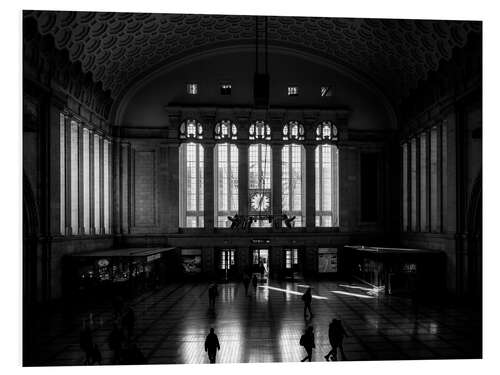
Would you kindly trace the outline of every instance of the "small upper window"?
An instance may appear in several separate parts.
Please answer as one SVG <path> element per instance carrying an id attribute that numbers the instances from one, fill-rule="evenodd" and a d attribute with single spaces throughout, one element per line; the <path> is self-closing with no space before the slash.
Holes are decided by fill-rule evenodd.
<path id="1" fill-rule="evenodd" d="M 298 86 L 288 86 L 288 96 L 298 96 L 299 90 Z"/>
<path id="2" fill-rule="evenodd" d="M 181 139 L 185 139 L 189 138 L 193 139 L 202 139 L 203 137 L 203 126 L 199 123 L 194 120 L 187 120 L 180 125 L 180 129 L 179 130 Z"/>
<path id="3" fill-rule="evenodd" d="M 232 87 L 231 83 L 224 83 L 220 85 L 220 94 L 223 95 L 231 95 L 231 91 Z"/>
<path id="4" fill-rule="evenodd" d="M 188 83 L 187 86 L 187 93 L 190 95 L 197 95 L 198 93 L 198 84 L 196 83 Z"/>
<path id="5" fill-rule="evenodd" d="M 325 121 L 316 126 L 316 140 L 320 141 L 323 140 L 337 140 L 337 129 L 335 125 L 328 121 Z"/>
<path id="6" fill-rule="evenodd" d="M 321 98 L 322 97 L 331 97 L 332 95 L 332 86 L 330 85 L 326 85 L 328 86 L 321 86 L 320 91 Z"/>

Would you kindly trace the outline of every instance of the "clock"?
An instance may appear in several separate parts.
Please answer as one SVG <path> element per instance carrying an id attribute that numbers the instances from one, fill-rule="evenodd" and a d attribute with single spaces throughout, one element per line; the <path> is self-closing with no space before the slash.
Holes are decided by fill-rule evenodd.
<path id="1" fill-rule="evenodd" d="M 253 193 L 250 199 L 251 208 L 255 211 L 263 212 L 267 212 L 269 210 L 270 206 L 270 198 L 267 194 L 260 192 L 255 192 L 257 193 Z"/>

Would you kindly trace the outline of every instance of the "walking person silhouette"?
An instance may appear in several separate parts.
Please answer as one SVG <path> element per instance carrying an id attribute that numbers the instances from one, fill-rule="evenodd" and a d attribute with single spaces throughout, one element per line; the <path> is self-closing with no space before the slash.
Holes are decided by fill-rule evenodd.
<path id="1" fill-rule="evenodd" d="M 252 280 L 253 287 L 254 289 L 255 294 L 256 292 L 257 287 L 258 279 L 257 281 L 257 277 L 254 273 Z"/>
<path id="2" fill-rule="evenodd" d="M 340 349 L 341 356 L 341 360 L 343 361 L 347 360 L 343 348 L 343 338 L 348 336 L 344 328 L 341 323 L 341 321 L 337 319 L 333 319 L 329 326 L 328 334 L 330 343 L 333 348 L 323 357 L 329 362 L 330 358 L 334 361 L 337 361 L 337 348 Z"/>
<path id="3" fill-rule="evenodd" d="M 313 316 L 313 314 L 311 309 L 312 297 L 312 293 L 311 288 L 310 286 L 302 296 L 302 300 L 304 301 L 304 318 L 307 319 L 307 310 L 309 311 L 310 317 L 311 319 Z"/>
<path id="4" fill-rule="evenodd" d="M 218 294 L 217 284 L 215 283 L 211 285 L 208 290 L 209 302 L 209 308 L 211 309 L 215 309 L 216 296 L 217 298 Z"/>
<path id="5" fill-rule="evenodd" d="M 85 359 L 84 364 L 87 365 L 91 364 L 92 356 L 93 343 L 92 332 L 90 326 L 85 322 L 82 330 L 80 333 L 80 346 L 84 352 L 85 354 Z"/>
<path id="6" fill-rule="evenodd" d="M 216 363 L 216 355 L 218 350 L 220 350 L 220 346 L 219 341 L 217 336 L 214 332 L 214 328 L 210 328 L 210 333 L 207 335 L 205 343 L 205 351 L 208 352 L 208 356 L 210 361 L 210 363 Z"/>
<path id="7" fill-rule="evenodd" d="M 243 278 L 243 282 L 245 290 L 245 296 L 248 296 L 248 290 L 250 283 L 250 278 L 246 272 L 245 271 Z"/>
<path id="8" fill-rule="evenodd" d="M 314 335 L 312 326 L 309 326 L 304 334 L 301 336 L 300 341 L 300 345 L 304 347 L 306 351 L 307 355 L 306 357 L 301 360 L 301 362 L 307 361 L 308 359 L 310 363 L 312 359 L 312 351 L 315 346 Z"/>

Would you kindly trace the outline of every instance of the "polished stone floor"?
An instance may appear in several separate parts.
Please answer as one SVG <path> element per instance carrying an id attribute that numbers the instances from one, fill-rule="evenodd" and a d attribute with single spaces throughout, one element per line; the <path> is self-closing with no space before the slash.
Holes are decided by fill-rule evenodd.
<path id="1" fill-rule="evenodd" d="M 349 337 L 344 340 L 344 349 L 348 360 L 386 360 L 481 358 L 481 316 L 479 311 L 447 303 L 420 304 L 417 308 L 406 298 L 386 296 L 366 285 L 350 281 L 292 282 L 271 281 L 259 284 L 255 292 L 250 286 L 250 296 L 246 296 L 242 283 L 220 284 L 215 311 L 208 309 L 208 283 L 180 283 L 168 285 L 158 290 L 148 292 L 129 301 L 136 314 L 135 340 L 149 364 L 184 363 L 209 363 L 204 348 L 204 341 L 210 327 L 214 327 L 222 348 L 217 356 L 217 362 L 227 363 L 244 362 L 283 362 L 298 361 L 306 355 L 299 343 L 300 337 L 306 327 L 312 324 L 315 332 L 316 348 L 313 353 L 313 361 L 324 361 L 323 357 L 329 350 L 328 325 L 332 318 L 341 319 Z M 81 365 L 85 358 L 79 346 L 79 333 L 83 321 L 92 318 L 93 337 L 102 351 L 103 364 L 109 364 L 112 356 L 106 341 L 112 326 L 111 303 L 104 303 L 69 311 L 56 310 L 39 318 L 33 336 L 36 342 L 30 352 L 32 364 L 41 365 Z M 313 319 L 304 320 L 301 295 L 307 285 L 313 286 Z"/>

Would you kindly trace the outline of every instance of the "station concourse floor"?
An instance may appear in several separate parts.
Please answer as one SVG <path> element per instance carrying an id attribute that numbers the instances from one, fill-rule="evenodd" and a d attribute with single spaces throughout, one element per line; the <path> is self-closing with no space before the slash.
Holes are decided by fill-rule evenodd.
<path id="1" fill-rule="evenodd" d="M 220 283 L 215 312 L 208 309 L 208 282 L 171 283 L 157 290 L 147 292 L 129 301 L 136 314 L 135 341 L 149 364 L 185 364 L 208 363 L 208 357 L 204 349 L 204 342 L 211 326 L 215 329 L 221 348 L 217 355 L 217 363 L 294 362 L 306 356 L 304 348 L 299 345 L 300 337 L 308 325 L 314 326 L 316 348 L 313 352 L 313 361 L 325 361 L 324 356 L 330 349 L 328 337 L 328 325 L 333 318 L 341 319 L 349 337 L 344 340 L 344 350 L 348 360 L 392 360 L 481 358 L 481 309 L 444 303 L 421 304 L 417 310 L 408 298 L 387 296 L 361 283 L 335 281 L 285 282 L 271 281 L 259 284 L 255 293 L 251 284 L 247 297 L 242 283 Z M 70 313 L 56 310 L 37 319 L 37 328 L 32 333 L 36 344 L 30 349 L 31 364 L 44 366 L 83 365 L 84 355 L 79 346 L 79 336 L 83 321 L 91 316 L 94 342 L 98 344 L 103 357 L 102 365 L 110 364 L 112 355 L 108 347 L 107 338 L 112 327 L 111 303 L 82 307 Z M 312 309 L 315 316 L 309 320 L 304 319 L 301 295 L 305 290 L 305 284 L 313 287 Z"/>

